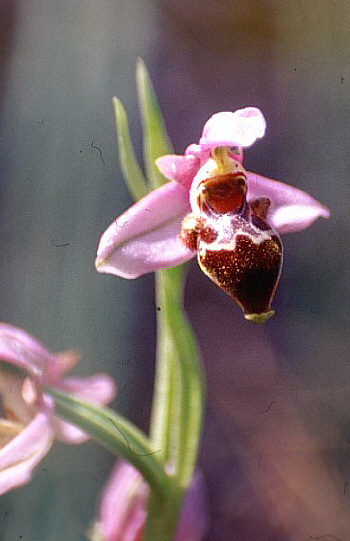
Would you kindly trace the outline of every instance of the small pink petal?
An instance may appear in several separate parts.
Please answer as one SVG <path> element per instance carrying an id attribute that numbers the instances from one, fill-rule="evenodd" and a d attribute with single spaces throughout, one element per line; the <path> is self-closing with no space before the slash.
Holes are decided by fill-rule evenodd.
<path id="1" fill-rule="evenodd" d="M 0 450 L 0 495 L 1 495 L 17 487 L 29 483 L 35 467 L 49 451 L 53 441 L 53 434 L 50 422 L 50 412 L 39 412 L 27 426 L 12 440 Z"/>
<path id="2" fill-rule="evenodd" d="M 263 137 L 266 127 L 266 122 L 260 110 L 254 107 L 247 107 L 247 108 L 231 112 L 222 112 L 214 114 L 206 123 L 203 129 L 202 136 L 200 140 L 200 145 L 203 150 L 216 147 L 223 146 L 246 147 L 251 145 L 259 138 Z"/>
<path id="3" fill-rule="evenodd" d="M 104 272 L 131 279 L 160 268 L 174 266 L 191 259 L 195 255 L 181 243 L 178 237 L 183 217 L 190 211 L 188 192 L 176 182 L 169 182 L 149 194 L 131 207 L 107 228 L 100 240 L 95 264 L 98 272 Z"/>
<path id="4" fill-rule="evenodd" d="M 177 182 L 182 185 L 185 189 L 189 190 L 191 185 L 192 180 L 200 168 L 200 156 L 194 156 L 192 153 L 184 156 L 176 155 L 167 155 L 159 157 L 156 161 L 156 164 L 160 172 L 167 178 Z"/>
<path id="5" fill-rule="evenodd" d="M 331 215 L 329 209 L 305 192 L 300 189 L 293 187 L 282 182 L 270 179 L 251 172 L 247 171 L 248 187 L 248 201 L 264 196 L 270 197 L 271 203 L 271 207 L 269 213 L 269 222 L 280 234 L 299 231 L 305 229 L 320 217 L 328 218 Z"/>
<path id="6" fill-rule="evenodd" d="M 87 378 L 67 378 L 60 383 L 59 388 L 71 394 L 77 398 L 84 399 L 95 405 L 104 405 L 112 401 L 116 395 L 116 386 L 114 381 L 109 376 L 102 374 L 98 374 Z M 73 425 L 55 416 L 52 420 L 52 424 L 54 428 L 55 438 L 61 441 L 72 444 L 78 444 L 86 441 L 90 438 L 84 431 Z"/>

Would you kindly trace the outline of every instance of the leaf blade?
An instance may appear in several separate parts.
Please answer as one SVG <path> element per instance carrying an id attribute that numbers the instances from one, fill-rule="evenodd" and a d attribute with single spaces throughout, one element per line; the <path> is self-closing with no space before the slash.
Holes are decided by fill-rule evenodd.
<path id="1" fill-rule="evenodd" d="M 122 170 L 124 179 L 134 199 L 138 200 L 145 196 L 149 191 L 146 179 L 136 158 L 130 134 L 126 112 L 121 101 L 117 97 L 113 97 L 112 102 L 114 107 L 116 120 L 117 132 L 117 141 L 119 160 Z"/>
<path id="2" fill-rule="evenodd" d="M 168 181 L 159 171 L 155 164 L 155 160 L 160 156 L 167 154 L 171 154 L 173 150 L 165 125 L 147 69 L 142 59 L 138 58 L 136 66 L 136 79 L 140 111 L 143 133 L 143 149 L 144 163 L 149 183 L 153 189 L 158 187 Z"/>

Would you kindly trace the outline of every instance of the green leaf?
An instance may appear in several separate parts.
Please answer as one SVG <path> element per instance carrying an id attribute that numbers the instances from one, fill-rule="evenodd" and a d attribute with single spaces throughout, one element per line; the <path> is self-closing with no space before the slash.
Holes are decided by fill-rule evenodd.
<path id="1" fill-rule="evenodd" d="M 116 118 L 117 132 L 117 139 L 119 158 L 125 182 L 127 185 L 134 199 L 138 200 L 145 196 L 149 192 L 147 182 L 136 158 L 131 139 L 126 112 L 120 100 L 115 96 L 112 101 L 114 106 Z"/>
<path id="2" fill-rule="evenodd" d="M 163 155 L 172 153 L 173 151 L 171 143 L 165 127 L 165 123 L 158 105 L 154 90 L 146 67 L 142 59 L 138 58 L 136 66 L 136 80 L 138 93 L 139 105 L 143 131 L 144 162 L 148 180 L 152 188 L 156 188 L 168 181 L 158 170 L 155 164 L 156 158 Z"/>
<path id="3" fill-rule="evenodd" d="M 76 425 L 86 432 L 98 443 L 117 455 L 122 457 L 135 466 L 140 472 L 160 500 L 166 498 L 171 481 L 158 457 L 159 449 L 155 449 L 147 437 L 138 429 L 127 420 L 107 407 L 98 407 L 84 400 L 75 398 L 63 392 L 46 387 L 45 392 L 51 395 L 55 402 L 55 411 L 59 416 Z"/>

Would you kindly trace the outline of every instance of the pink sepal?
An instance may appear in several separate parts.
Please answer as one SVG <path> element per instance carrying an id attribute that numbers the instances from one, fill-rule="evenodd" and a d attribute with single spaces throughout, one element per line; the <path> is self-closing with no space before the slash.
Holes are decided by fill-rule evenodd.
<path id="1" fill-rule="evenodd" d="M 273 180 L 248 171 L 247 170 L 248 186 L 248 201 L 264 196 L 270 197 L 271 205 L 269 212 L 268 220 L 275 230 L 282 234 L 292 232 L 296 232 L 305 229 L 320 217 L 328 218 L 330 215 L 330 210 L 304 191 L 279 181 Z"/>
<path id="2" fill-rule="evenodd" d="M 195 255 L 180 242 L 178 236 L 183 218 L 190 210 L 188 192 L 179 183 L 172 181 L 153 191 L 132 206 L 111 224 L 101 237 L 97 252 L 96 267 L 99 272 L 104 272 L 131 279 L 164 267 L 171 267 L 187 261 Z"/>

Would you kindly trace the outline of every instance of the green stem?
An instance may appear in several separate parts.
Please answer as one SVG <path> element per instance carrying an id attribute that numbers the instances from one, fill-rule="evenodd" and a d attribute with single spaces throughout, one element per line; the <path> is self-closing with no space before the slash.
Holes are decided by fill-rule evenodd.
<path id="1" fill-rule="evenodd" d="M 142 541 L 173 541 L 181 511 L 183 498 L 184 494 L 184 490 L 178 487 L 179 486 L 174 482 L 171 493 L 169 491 L 166 501 L 160 503 L 155 495 L 151 493 L 148 504 L 148 519 Z"/>
<path id="2" fill-rule="evenodd" d="M 172 484 L 166 499 L 160 506 L 155 495 L 150 495 L 148 519 L 143 541 L 172 540 L 181 511 L 184 494 L 190 482 L 197 458 L 200 440 L 204 390 L 203 387 L 200 358 L 194 338 L 183 308 L 183 284 L 184 272 L 183 267 L 158 271 L 156 281 L 156 305 L 158 309 L 157 325 L 157 357 L 154 395 L 151 416 L 151 437 L 153 444 L 162 449 L 161 457 L 165 464 L 172 469 Z"/>
<path id="3" fill-rule="evenodd" d="M 204 396 L 204 387 L 200 356 L 191 328 L 182 307 L 174 296 L 172 284 L 169 280 L 165 285 L 165 297 L 166 301 L 165 308 L 168 326 L 171 331 L 175 351 L 173 375 L 173 390 L 175 386 L 173 409 L 176 419 L 175 430 L 173 430 L 173 448 L 175 464 L 175 474 L 178 478 L 181 486 L 187 487 L 191 479 L 197 458 L 200 442 Z"/>
<path id="4" fill-rule="evenodd" d="M 174 354 L 172 342 L 169 331 L 167 321 L 165 310 L 165 291 L 162 282 L 164 279 L 164 271 L 158 271 L 156 274 L 156 287 L 157 327 L 157 339 L 155 379 L 150 424 L 150 434 L 151 440 L 156 447 L 161 449 L 161 457 L 164 462 L 169 459 L 169 453 L 170 439 L 169 428 L 172 417 L 172 405 L 174 400 L 173 393 L 173 364 L 171 360 Z"/>

